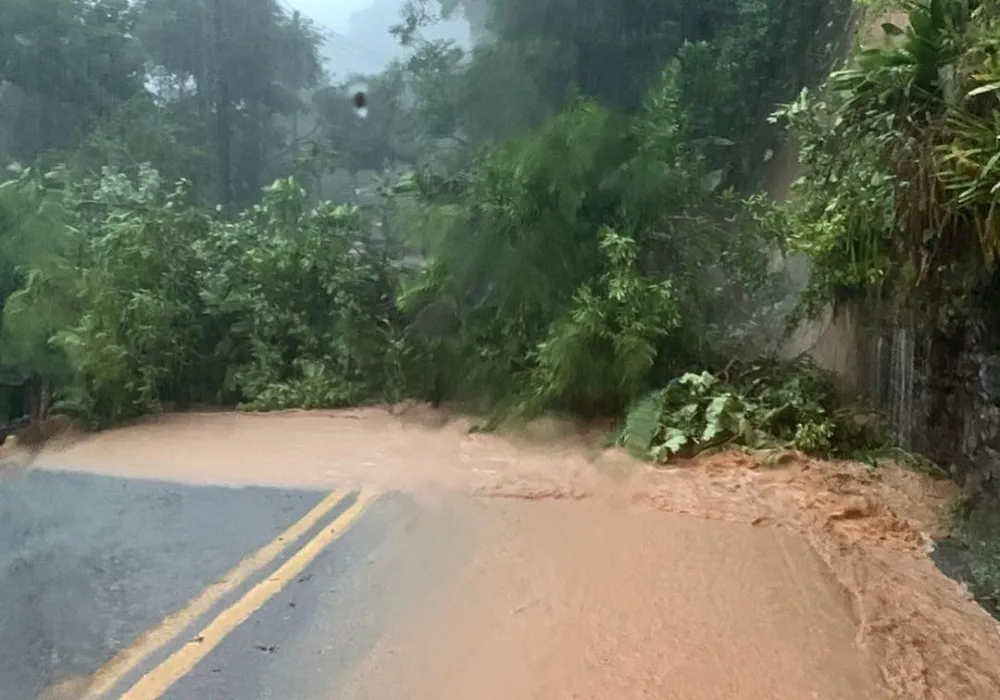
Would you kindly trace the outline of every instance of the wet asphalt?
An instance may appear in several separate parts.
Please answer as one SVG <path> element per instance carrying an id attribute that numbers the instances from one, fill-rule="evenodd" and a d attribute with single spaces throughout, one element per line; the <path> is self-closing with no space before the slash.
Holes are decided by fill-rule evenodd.
<path id="1" fill-rule="evenodd" d="M 76 473 L 29 471 L 0 482 L 0 700 L 37 700 L 66 679 L 88 678 L 116 654 L 307 513 L 326 496 L 327 492 L 183 485 Z M 403 495 L 385 494 L 341 537 L 324 550 L 305 571 L 232 632 L 164 696 L 172 700 L 252 700 L 272 698 L 311 700 L 332 697 L 338 685 L 392 624 L 462 561 L 467 543 L 459 521 L 462 508 L 427 510 Z M 112 699 L 198 633 L 199 629 L 295 553 L 294 547 L 232 593 L 126 678 L 109 695 Z M 351 495 L 317 526 L 321 529 L 352 503 Z"/>

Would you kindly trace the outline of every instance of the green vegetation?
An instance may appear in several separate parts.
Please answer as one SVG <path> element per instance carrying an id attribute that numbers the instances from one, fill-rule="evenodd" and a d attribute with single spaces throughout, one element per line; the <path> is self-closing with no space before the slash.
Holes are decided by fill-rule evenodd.
<path id="1" fill-rule="evenodd" d="M 801 2 L 791 14 L 778 0 L 624 5 L 608 1 L 408 3 L 395 32 L 406 52 L 378 75 L 365 76 L 370 112 L 365 120 L 355 114 L 344 85 L 330 83 L 320 69 L 317 29 L 271 0 L 235 4 L 230 0 L 48 0 L 13 3 L 0 36 L 0 157 L 12 170 L 0 189 L 0 364 L 55 391 L 56 407 L 103 427 L 169 406 L 215 403 L 252 408 L 331 407 L 408 397 L 455 401 L 502 416 L 556 410 L 586 415 L 618 415 L 685 372 L 721 371 L 734 357 L 752 358 L 772 351 L 786 292 L 773 264 L 786 242 L 783 214 L 753 192 L 764 158 L 781 137 L 765 115 L 826 68 L 827 57 L 812 48 L 831 18 L 827 1 Z M 759 429 L 818 451 L 833 450 L 832 403 Z M 471 50 L 422 37 L 423 30 L 446 12 L 464 12 L 485 40 Z"/>
<path id="2" fill-rule="evenodd" d="M 410 397 L 453 402 L 500 417 L 553 411 L 622 418 L 621 441 L 657 461 L 726 444 L 792 447 L 816 454 L 847 456 L 885 446 L 875 419 L 849 406 L 823 373 L 806 363 L 774 361 L 791 296 L 780 262 L 787 253 L 805 253 L 813 265 L 811 284 L 793 319 L 852 296 L 870 295 L 933 319 L 951 319 L 987 280 L 1000 245 L 994 231 L 995 156 L 992 6 L 942 0 L 908 4 L 910 28 L 886 27 L 890 45 L 861 54 L 823 83 L 852 7 L 827 0 L 645 3 L 604 0 L 410 0 L 394 30 L 404 53 L 379 73 L 335 82 L 321 69 L 319 29 L 273 0 L 43 0 L 18 0 L 0 21 L 0 161 L 12 170 L 0 189 L 0 364 L 94 426 L 106 426 L 166 407 L 211 403 L 259 410 L 342 406 Z M 778 206 L 756 192 L 788 125 L 797 136 L 805 171 L 789 203 Z M 427 27 L 448 13 L 463 13 L 483 40 L 471 49 L 423 38 Z M 368 84 L 368 116 L 354 112 L 347 85 Z"/>
<path id="3" fill-rule="evenodd" d="M 956 316 L 968 313 L 977 293 L 987 285 L 995 267 L 1000 246 L 995 209 L 1000 193 L 1000 148 L 995 138 L 1000 69 L 993 54 L 1000 37 L 996 3 L 949 0 L 904 1 L 897 5 L 908 13 L 909 26 L 884 25 L 888 47 L 867 49 L 815 91 L 804 90 L 797 100 L 778 111 L 776 119 L 787 120 L 800 142 L 805 174 L 797 185 L 791 210 L 794 220 L 791 248 L 807 253 L 814 264 L 808 299 L 814 309 L 830 300 L 842 300 L 858 294 L 875 295 L 896 313 L 907 313 L 933 330 L 949 330 Z"/>
<path id="4" fill-rule="evenodd" d="M 890 318 L 902 318 L 916 324 L 938 348 L 945 370 L 954 352 L 973 336 L 984 353 L 1000 349 L 995 300 L 1000 233 L 1000 143 L 997 138 L 1000 91 L 1000 64 L 995 53 L 1000 42 L 1000 5 L 993 1 L 905 0 L 891 5 L 907 14 L 908 26 L 883 25 L 887 45 L 862 52 L 815 90 L 804 90 L 796 100 L 779 110 L 774 119 L 789 123 L 800 144 L 804 173 L 786 210 L 792 232 L 788 248 L 808 254 L 814 268 L 802 311 L 807 314 L 829 303 L 864 297 Z M 1000 570 L 997 566 L 997 492 L 987 479 L 973 471 L 967 476 L 968 503 L 957 511 L 956 536 L 960 565 L 978 598 L 996 614 L 1000 592 Z"/>
<path id="5" fill-rule="evenodd" d="M 398 283 L 398 265 L 365 233 L 357 207 L 324 203 L 310 207 L 304 191 L 288 178 L 268 186 L 261 202 L 230 221 L 192 204 L 189 185 L 166 188 L 153 170 L 141 167 L 135 180 L 107 169 L 99 179 L 65 180 L 66 172 L 41 175 L 26 169 L 0 191 L 35 215 L 18 217 L 8 240 L 17 251 L 30 250 L 32 238 L 44 239 L 44 250 L 17 268 L 19 287 L 6 299 L 3 332 L 4 362 L 55 379 L 64 405 L 100 426 L 118 422 L 158 408 L 162 402 L 242 402 L 252 408 L 340 406 L 401 389 L 392 371 L 398 350 L 393 301 Z"/>
<path id="6" fill-rule="evenodd" d="M 858 449 L 874 451 L 885 446 L 882 427 L 878 418 L 844 406 L 830 377 L 808 362 L 786 363 L 770 361 L 754 363 L 744 367 L 729 367 L 721 377 L 704 372 L 684 374 L 642 400 L 628 413 L 620 439 L 634 453 L 661 462 L 677 456 L 689 456 L 705 450 L 735 444 L 755 449 L 786 447 L 809 453 L 853 457 Z"/>

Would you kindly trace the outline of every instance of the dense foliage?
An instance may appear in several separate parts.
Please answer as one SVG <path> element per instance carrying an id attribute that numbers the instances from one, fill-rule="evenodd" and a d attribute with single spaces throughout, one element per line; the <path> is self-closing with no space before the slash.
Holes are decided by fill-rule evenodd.
<path id="1" fill-rule="evenodd" d="M 368 85 L 368 115 L 359 117 L 345 87 L 322 76 L 317 29 L 273 0 L 142 0 L 48 0 L 16 4 L 0 43 L 0 158 L 16 166 L 0 190 L 0 290 L 4 304 L 0 364 L 53 387 L 62 406 L 101 426 L 173 405 L 224 403 L 255 409 L 334 406 L 412 396 L 461 402 L 503 413 L 554 409 L 609 416 L 661 400 L 659 443 L 672 445 L 670 408 L 680 385 L 695 404 L 709 396 L 688 379 L 720 373 L 734 358 L 746 362 L 775 350 L 786 293 L 779 270 L 789 217 L 752 191 L 781 134 L 764 117 L 823 71 L 848 6 L 808 0 L 790 9 L 779 0 L 623 4 L 606 0 L 407 2 L 395 32 L 406 51 L 380 74 L 350 79 Z M 729 398 L 777 441 L 821 452 L 837 448 L 831 394 L 760 394 L 740 384 Z M 422 38 L 427 25 L 448 12 L 464 12 L 480 40 L 472 50 Z M 40 123 L 30 140 L 20 134 L 48 98 L 71 103 L 60 124 Z M 28 65 L 43 52 L 67 90 L 53 92 Z M 786 397 L 794 409 L 764 420 L 774 397 Z M 63 26 L 74 27 L 73 41 L 48 47 Z M 712 398 L 709 424 L 729 414 Z"/>
<path id="2" fill-rule="evenodd" d="M 966 313 L 994 272 L 1000 247 L 995 209 L 1000 190 L 1000 153 L 995 135 L 1000 72 L 994 54 L 1000 35 L 996 3 L 958 0 L 907 0 L 897 4 L 909 16 L 906 27 L 885 23 L 883 44 L 866 49 L 816 91 L 803 90 L 798 99 L 780 110 L 775 118 L 787 120 L 799 139 L 805 174 L 798 184 L 792 208 L 793 246 L 809 255 L 814 271 L 808 301 L 812 311 L 830 300 L 841 300 L 861 294 L 881 298 L 893 314 L 905 314 L 934 329 L 948 329 L 956 317 Z"/>
<path id="3" fill-rule="evenodd" d="M 398 265 L 367 235 L 357 207 L 324 203 L 312 207 L 293 179 L 280 180 L 266 189 L 262 202 L 229 221 L 192 204 L 189 184 L 166 188 L 153 170 L 142 168 L 136 181 L 110 169 L 94 180 L 67 181 L 65 171 L 41 175 L 29 170 L 2 186 L 3 200 L 33 198 L 33 217 L 21 219 L 9 242 L 44 236 L 47 242 L 44 252 L 19 268 L 20 286 L 6 301 L 2 339 L 5 363 L 58 378 L 65 405 L 101 424 L 116 422 L 160 407 L 162 402 L 243 402 L 254 408 L 339 406 L 401 388 L 392 370 L 396 350 L 394 312 Z"/>
<path id="4" fill-rule="evenodd" d="M 612 412 L 623 407 L 648 386 L 691 364 L 710 363 L 767 307 L 774 280 L 766 273 L 769 253 L 779 244 L 764 217 L 755 218 L 752 204 L 720 190 L 701 153 L 687 144 L 677 105 L 677 64 L 671 64 L 663 80 L 652 89 L 646 111 L 629 121 L 590 101 L 578 99 L 531 137 L 512 140 L 478 158 L 462 191 L 445 203 L 415 204 L 408 220 L 429 261 L 405 297 L 405 308 L 419 312 L 446 307 L 458 332 L 432 339 L 438 352 L 448 354 L 453 394 L 489 391 L 498 400 L 515 388 L 534 395 L 521 398 L 583 411 Z M 469 245 L 468 231 L 476 230 L 475 245 Z"/>
<path id="5" fill-rule="evenodd" d="M 875 450 L 886 446 L 882 427 L 876 417 L 844 408 L 831 378 L 809 362 L 789 363 L 760 361 L 740 366 L 731 366 L 717 376 L 706 372 L 683 374 L 647 396 L 632 409 L 622 428 L 620 440 L 632 452 L 659 462 L 678 456 L 690 456 L 706 450 L 736 444 L 756 449 L 786 447 L 809 453 L 855 457 L 857 449 Z"/>
<path id="6" fill-rule="evenodd" d="M 799 141 L 803 174 L 785 211 L 791 249 L 806 253 L 812 265 L 812 277 L 801 310 L 812 314 L 828 304 L 864 300 L 864 310 L 893 324 L 913 326 L 921 335 L 932 412 L 924 427 L 935 436 L 928 450 L 957 464 L 970 498 L 956 533 L 958 571 L 989 610 L 997 614 L 1000 571 L 996 564 L 998 533 L 996 482 L 990 482 L 992 456 L 974 464 L 964 453 L 969 414 L 952 419 L 956 398 L 978 391 L 959 373 L 960 352 L 987 354 L 1000 350 L 1000 317 L 996 301 L 1000 247 L 1000 142 L 997 138 L 1000 90 L 1000 5 L 992 0 L 904 0 L 867 4 L 898 10 L 906 25 L 883 23 L 881 40 L 855 56 L 816 90 L 803 90 L 798 99 L 780 109 L 774 118 L 788 123 Z"/>

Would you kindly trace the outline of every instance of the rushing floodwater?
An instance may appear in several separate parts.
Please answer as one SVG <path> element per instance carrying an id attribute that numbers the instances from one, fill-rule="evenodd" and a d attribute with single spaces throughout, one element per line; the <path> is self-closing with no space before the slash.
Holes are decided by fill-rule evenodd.
<path id="1" fill-rule="evenodd" d="M 733 686 L 727 700 L 810 697 L 802 683 L 813 682 L 819 698 L 982 699 L 1000 696 L 1000 639 L 995 622 L 931 562 L 926 552 L 951 495 L 949 486 L 898 470 L 818 462 L 791 455 L 762 462 L 735 452 L 672 469 L 654 471 L 552 423 L 541 442 L 469 433 L 467 424 L 418 405 L 407 409 L 250 415 L 221 413 L 175 415 L 46 449 L 35 464 L 116 474 L 208 483 L 329 487 L 362 484 L 410 492 L 433 505 L 436 493 L 466 493 L 485 502 L 481 556 L 427 616 L 440 622 L 434 644 L 413 645 L 413 631 L 404 625 L 369 662 L 372 669 L 391 667 L 416 696 L 446 700 L 469 697 L 469 668 L 484 678 L 509 679 L 518 697 L 571 697 L 549 691 L 561 687 L 582 697 L 644 696 L 672 682 L 678 697 L 692 697 L 708 658 L 741 660 L 738 669 L 762 668 L 759 677 L 747 676 L 749 696 Z M 765 690 L 777 671 L 748 654 L 767 644 L 781 668 L 840 668 L 829 676 L 788 674 L 785 690 Z M 361 670 L 357 683 L 372 692 L 380 674 Z M 767 600 L 779 602 L 767 624 L 754 617 Z M 534 501 L 539 507 L 504 514 L 503 503 Z M 485 648 L 472 644 L 481 629 L 492 630 Z M 509 607 L 494 604 L 510 591 L 521 591 Z M 671 667 L 670 680 L 656 675 Z M 670 658 L 691 660 L 678 667 Z"/>

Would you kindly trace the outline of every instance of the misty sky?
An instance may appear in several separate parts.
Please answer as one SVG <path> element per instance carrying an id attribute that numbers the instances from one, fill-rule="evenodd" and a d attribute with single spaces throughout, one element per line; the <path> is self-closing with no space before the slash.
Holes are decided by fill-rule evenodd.
<path id="1" fill-rule="evenodd" d="M 346 33 L 349 28 L 349 20 L 351 15 L 374 4 L 374 0 L 288 0 L 288 4 L 321 23 L 326 25 L 335 30 Z"/>
<path id="2" fill-rule="evenodd" d="M 315 21 L 328 40 L 323 52 L 329 71 L 342 78 L 354 73 L 374 73 L 380 71 L 387 63 L 400 54 L 400 48 L 388 31 L 391 26 L 398 23 L 404 0 L 282 0 L 286 6 L 298 10 Z M 464 45 L 468 44 L 468 26 L 461 20 L 452 20 L 425 33 L 428 38 L 454 38 Z"/>

